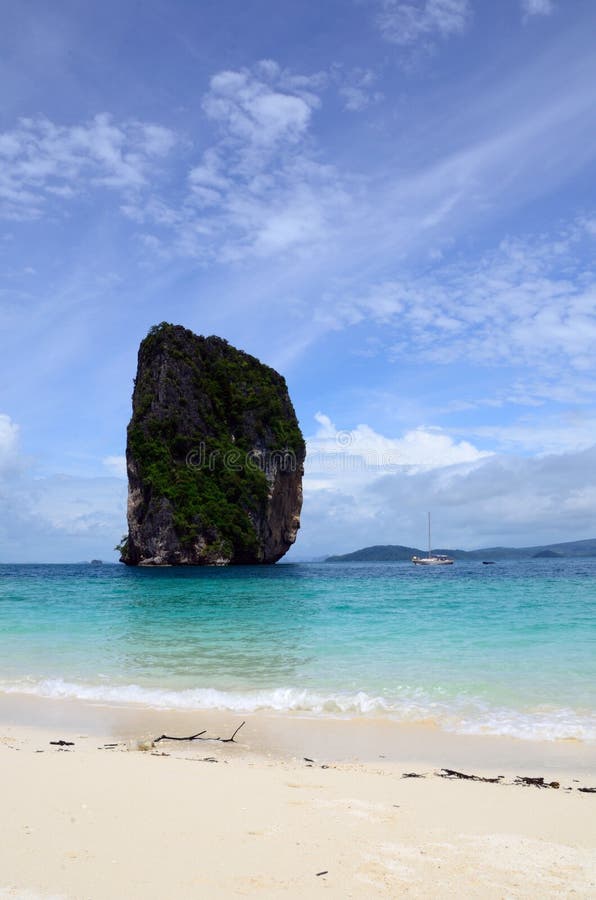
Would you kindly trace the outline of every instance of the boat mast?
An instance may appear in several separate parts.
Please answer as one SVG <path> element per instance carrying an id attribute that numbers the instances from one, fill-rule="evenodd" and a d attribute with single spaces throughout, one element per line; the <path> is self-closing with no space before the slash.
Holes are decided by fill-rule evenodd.
<path id="1" fill-rule="evenodd" d="M 431 556 L 431 519 L 430 512 L 427 513 L 428 521 L 428 558 L 432 557 Z"/>

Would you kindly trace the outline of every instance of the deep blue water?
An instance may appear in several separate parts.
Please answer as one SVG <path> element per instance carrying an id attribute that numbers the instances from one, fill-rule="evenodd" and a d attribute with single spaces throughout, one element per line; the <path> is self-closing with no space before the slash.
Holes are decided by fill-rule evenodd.
<path id="1" fill-rule="evenodd" d="M 295 710 L 315 714 L 389 716 L 406 721 L 433 720 L 455 731 L 504 733 L 527 737 L 596 737 L 596 559 L 499 562 L 493 566 L 457 562 L 452 568 L 424 569 L 407 564 L 295 564 L 224 569 L 130 569 L 123 566 L 0 566 L 0 691 L 24 691 L 50 697 L 69 696 L 104 702 L 131 702 L 162 707 Z"/>

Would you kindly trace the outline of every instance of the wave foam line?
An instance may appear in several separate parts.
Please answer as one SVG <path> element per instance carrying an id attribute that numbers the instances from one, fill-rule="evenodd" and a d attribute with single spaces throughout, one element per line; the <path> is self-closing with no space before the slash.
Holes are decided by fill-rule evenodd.
<path id="1" fill-rule="evenodd" d="M 24 681 L 5 684 L 0 683 L 0 690 L 6 693 L 22 693 L 54 699 L 79 699 L 97 702 L 134 704 L 159 709 L 222 709 L 238 712 L 253 712 L 264 710 L 346 714 L 350 713 L 363 715 L 376 712 L 391 712 L 390 708 L 382 697 L 372 697 L 365 693 L 322 695 L 305 689 L 283 688 L 250 691 L 245 693 L 223 691 L 211 688 L 178 690 L 146 688 L 136 685 L 92 685 L 69 682 L 59 679 L 44 679 L 40 681 Z"/>
<path id="2" fill-rule="evenodd" d="M 0 683 L 0 692 L 18 693 L 53 699 L 75 699 L 103 704 L 134 705 L 157 709 L 203 710 L 218 709 L 241 713 L 264 711 L 309 713 L 315 715 L 388 717 L 397 721 L 411 723 L 433 721 L 445 730 L 466 734 L 504 735 L 526 740 L 550 740 L 565 739 L 596 740 L 596 713 L 581 714 L 569 709 L 546 709 L 523 711 L 489 706 L 483 702 L 463 698 L 439 702 L 425 697 L 401 697 L 392 702 L 381 696 L 374 696 L 362 691 L 351 693 L 338 692 L 325 694 L 310 690 L 284 687 L 243 692 L 223 691 L 212 688 L 176 690 L 142 687 L 138 685 L 81 684 L 57 678 Z"/>

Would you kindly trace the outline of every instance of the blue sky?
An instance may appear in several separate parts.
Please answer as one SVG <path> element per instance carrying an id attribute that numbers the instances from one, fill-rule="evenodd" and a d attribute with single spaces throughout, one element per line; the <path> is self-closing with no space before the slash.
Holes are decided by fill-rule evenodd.
<path id="1" fill-rule="evenodd" d="M 432 510 L 439 543 L 470 548 L 496 543 L 523 544 L 596 537 L 595 316 L 596 8 L 583 0 L 328 0 L 324 3 L 159 2 L 4 2 L 0 38 L 0 561 L 108 559 L 125 526 L 126 485 L 122 463 L 138 343 L 153 324 L 165 320 L 224 337 L 284 373 L 309 446 L 302 531 L 290 560 L 377 543 L 424 543 L 426 509 Z"/>

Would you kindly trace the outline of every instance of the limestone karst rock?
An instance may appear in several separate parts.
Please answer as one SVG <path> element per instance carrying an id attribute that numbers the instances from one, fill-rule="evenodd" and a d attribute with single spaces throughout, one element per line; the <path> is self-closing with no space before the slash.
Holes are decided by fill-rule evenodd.
<path id="1" fill-rule="evenodd" d="M 153 328 L 140 345 L 131 419 L 127 432 L 128 508 L 128 534 L 121 546 L 121 561 L 129 565 L 215 565 L 273 563 L 282 557 L 296 539 L 302 502 L 302 481 L 305 445 L 283 376 L 219 337 L 201 337 L 180 326 L 164 323 Z"/>

